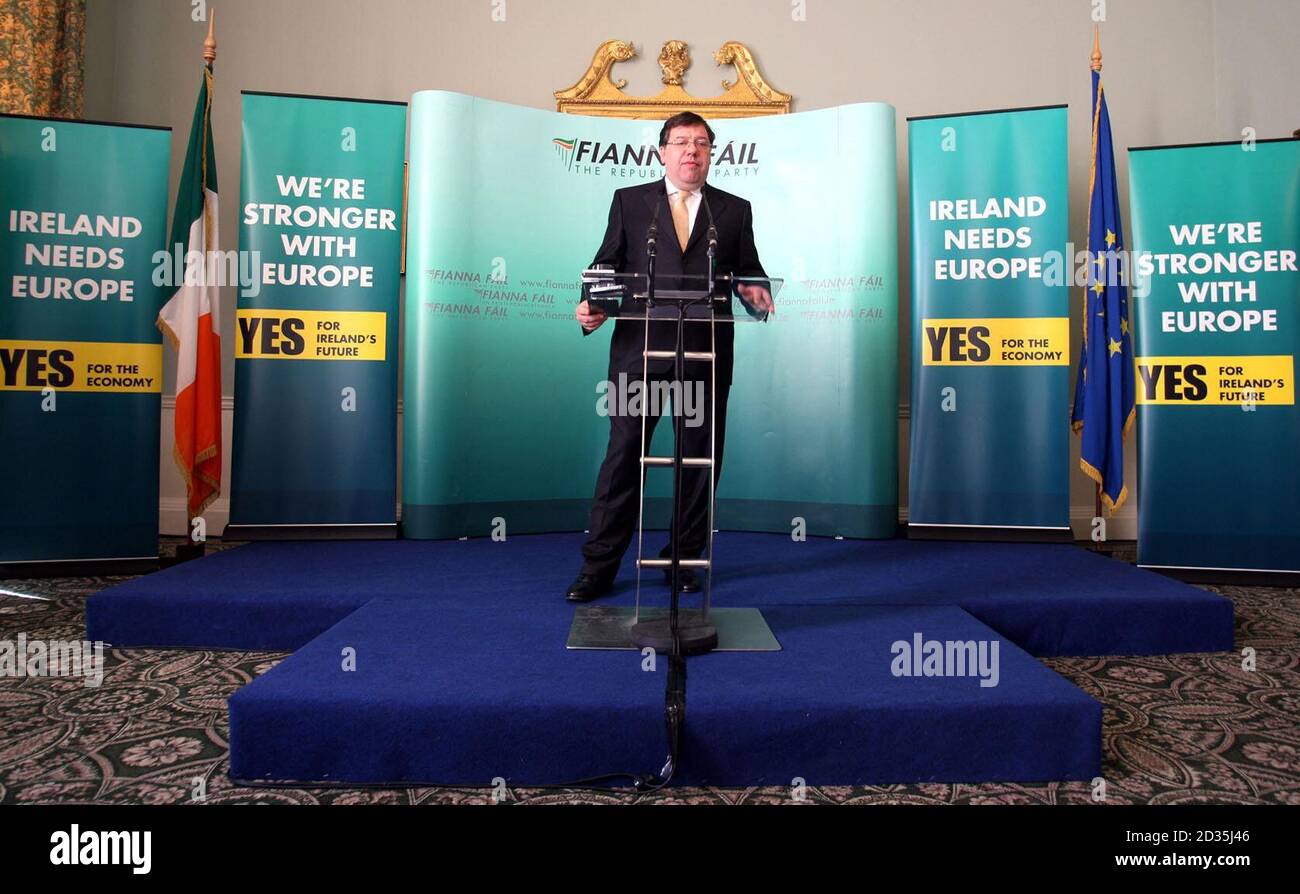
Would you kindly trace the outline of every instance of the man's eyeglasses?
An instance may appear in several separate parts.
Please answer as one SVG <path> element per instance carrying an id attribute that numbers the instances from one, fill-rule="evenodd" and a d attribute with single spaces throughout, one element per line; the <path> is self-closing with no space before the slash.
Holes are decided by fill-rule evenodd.
<path id="1" fill-rule="evenodd" d="M 703 138 L 699 138 L 692 140 L 680 139 L 669 140 L 666 145 L 680 149 L 692 144 L 697 148 L 701 150 L 706 151 L 712 148 L 712 143 L 708 140 Z"/>

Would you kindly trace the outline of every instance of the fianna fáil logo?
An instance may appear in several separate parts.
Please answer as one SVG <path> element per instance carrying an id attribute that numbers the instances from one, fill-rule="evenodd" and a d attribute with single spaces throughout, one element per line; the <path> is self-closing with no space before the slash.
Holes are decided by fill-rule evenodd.
<path id="1" fill-rule="evenodd" d="M 552 142 L 555 147 L 557 154 L 565 164 L 566 170 L 571 168 L 576 142 L 576 138 L 553 138 Z"/>
<path id="2" fill-rule="evenodd" d="M 567 172 L 583 176 L 653 179 L 663 176 L 663 161 L 660 148 L 654 145 L 555 137 L 551 142 L 557 155 Z M 713 148 L 710 176 L 715 179 L 755 175 L 760 171 L 756 143 L 728 141 Z"/>

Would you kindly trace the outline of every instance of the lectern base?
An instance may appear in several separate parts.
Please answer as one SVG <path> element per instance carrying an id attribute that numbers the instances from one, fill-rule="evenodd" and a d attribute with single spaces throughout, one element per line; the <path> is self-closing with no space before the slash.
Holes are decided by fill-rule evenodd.
<path id="1" fill-rule="evenodd" d="M 635 641 L 637 627 L 634 609 L 630 606 L 598 605 L 583 605 L 576 609 L 566 645 L 568 649 L 597 649 L 638 650 L 645 647 Z M 715 607 L 709 613 L 708 624 L 716 629 L 717 639 L 716 651 L 780 651 L 781 647 L 759 610 L 755 608 Z M 667 609 L 642 607 L 639 619 L 641 623 L 658 622 L 663 625 L 666 644 Z M 679 617 L 683 625 L 691 622 L 700 623 L 699 609 L 683 609 Z M 665 647 L 648 643 L 659 652 L 668 651 Z"/>
<path id="2" fill-rule="evenodd" d="M 679 611 L 678 635 L 677 639 L 683 655 L 697 655 L 712 651 L 718 645 L 718 633 L 716 627 L 703 621 L 698 611 L 684 611 Z M 673 648 L 673 638 L 668 617 L 649 619 L 644 619 L 630 627 L 631 641 L 639 648 L 652 648 L 658 653 L 670 653 Z"/>

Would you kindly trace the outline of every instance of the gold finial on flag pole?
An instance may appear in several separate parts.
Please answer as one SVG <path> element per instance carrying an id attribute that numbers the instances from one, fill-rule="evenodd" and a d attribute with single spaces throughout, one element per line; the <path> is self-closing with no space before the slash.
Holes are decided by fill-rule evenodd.
<path id="1" fill-rule="evenodd" d="M 1091 57 L 1091 70 L 1099 73 L 1102 68 L 1102 56 L 1100 48 L 1099 33 L 1099 25 L 1094 23 L 1094 42 Z"/>
<path id="2" fill-rule="evenodd" d="M 215 62 L 217 45 L 214 33 L 215 21 L 215 9 L 210 9 L 208 13 L 209 29 L 203 45 L 203 57 L 207 65 L 211 65 Z"/>

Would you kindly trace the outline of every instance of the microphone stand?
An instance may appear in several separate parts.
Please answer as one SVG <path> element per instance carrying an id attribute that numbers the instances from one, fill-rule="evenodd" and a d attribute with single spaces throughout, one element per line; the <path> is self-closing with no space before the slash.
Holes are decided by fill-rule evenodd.
<path id="1" fill-rule="evenodd" d="M 684 723 L 687 673 L 686 660 L 681 648 L 679 624 L 680 598 L 680 540 L 682 527 L 683 449 L 683 421 L 675 425 L 674 446 L 673 527 L 670 542 L 671 571 L 669 628 L 672 640 L 665 696 L 665 709 L 670 753 L 659 777 L 666 782 L 675 773 L 679 752 L 680 732 Z M 717 231 L 707 198 L 701 189 L 701 200 L 709 222 L 707 234 L 708 248 L 707 296 L 703 299 L 712 305 L 716 274 Z M 688 307 L 696 302 L 679 302 L 677 306 L 675 366 L 675 377 L 684 393 L 685 387 L 685 317 Z M 651 254 L 650 261 L 652 271 L 654 260 Z"/>
<path id="2" fill-rule="evenodd" d="M 666 762 L 657 777 L 642 784 L 641 790 L 666 785 L 674 775 L 680 760 L 681 733 L 685 720 L 687 667 L 686 649 L 695 654 L 717 647 L 717 631 L 709 625 L 689 626 L 683 631 L 680 602 L 683 568 L 682 547 L 684 472 L 684 419 L 674 419 L 673 465 L 674 469 L 672 522 L 668 550 L 668 577 L 670 585 L 670 601 L 666 630 L 662 620 L 639 621 L 633 628 L 635 642 L 669 652 L 665 697 L 665 716 L 669 751 Z M 717 281 L 716 266 L 718 236 L 707 197 L 700 193 L 708 221 L 708 265 L 707 290 L 702 296 L 693 290 L 671 292 L 670 301 L 675 307 L 676 346 L 672 353 L 675 381 L 684 392 L 686 385 L 686 353 L 685 327 L 688 309 L 705 302 L 716 315 L 713 299 Z M 651 315 L 649 309 L 655 306 L 658 219 L 662 202 L 657 202 L 646 236 L 647 272 L 650 280 L 646 293 L 645 354 L 649 358 Z M 645 427 L 643 422 L 642 452 L 645 456 Z M 674 414 L 679 415 L 682 408 L 674 406 Z"/>
<path id="3" fill-rule="evenodd" d="M 672 639 L 665 695 L 665 716 L 668 752 L 665 764 L 651 785 L 655 788 L 668 784 L 674 774 L 679 760 L 680 734 L 684 722 L 686 673 L 685 660 L 681 653 L 678 626 L 678 539 L 674 534 L 671 545 L 671 596 L 669 625 Z M 646 242 L 648 284 L 646 298 L 646 344 L 649 345 L 649 333 L 652 322 L 649 311 L 654 306 L 659 206 L 657 202 L 654 215 L 647 231 Z M 682 442 L 680 426 L 676 426 L 675 436 L 674 527 L 679 530 L 680 510 Z M 677 326 L 676 376 L 681 380 L 684 366 L 683 341 L 684 316 L 679 304 Z"/>

